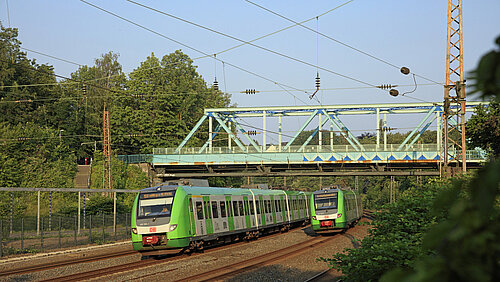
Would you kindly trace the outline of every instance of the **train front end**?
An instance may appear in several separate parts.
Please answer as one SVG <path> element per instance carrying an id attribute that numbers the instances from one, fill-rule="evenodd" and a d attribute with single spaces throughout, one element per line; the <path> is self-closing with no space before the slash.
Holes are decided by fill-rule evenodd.
<path id="1" fill-rule="evenodd" d="M 132 240 L 134 250 L 142 252 L 165 251 L 162 253 L 169 253 L 169 251 L 177 251 L 189 245 L 190 241 L 187 229 L 190 223 L 186 221 L 185 193 L 183 189 L 178 186 L 172 185 L 160 186 L 143 189 L 136 197 L 132 211 Z"/>
<path id="2" fill-rule="evenodd" d="M 311 221 L 312 229 L 317 232 L 322 231 L 327 231 L 342 228 L 346 228 L 345 214 L 343 212 L 343 193 L 338 189 L 329 189 L 327 190 L 323 190 L 315 191 L 311 197 Z"/>

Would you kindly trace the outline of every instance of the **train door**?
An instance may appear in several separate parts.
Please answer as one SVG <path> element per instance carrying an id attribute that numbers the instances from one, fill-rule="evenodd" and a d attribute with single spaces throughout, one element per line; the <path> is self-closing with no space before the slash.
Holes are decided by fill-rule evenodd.
<path id="1" fill-rule="evenodd" d="M 192 196 L 193 209 L 195 213 L 194 222 L 195 222 L 196 236 L 206 235 L 207 234 L 206 229 L 206 225 L 204 211 L 203 200 L 201 196 Z"/>
<path id="2" fill-rule="evenodd" d="M 282 212 L 281 213 L 283 221 L 284 222 L 285 222 L 287 218 L 286 215 L 286 204 L 285 200 L 283 196 L 280 196 L 280 207 Z"/>
<path id="3" fill-rule="evenodd" d="M 272 210 L 270 196 L 265 196 L 269 199 L 266 199 L 266 223 L 268 224 L 272 224 L 273 220 Z"/>
<path id="4" fill-rule="evenodd" d="M 214 233 L 217 233 L 222 232 L 223 228 L 223 223 L 224 221 L 221 216 L 220 211 L 219 197 L 215 196 L 212 196 L 210 206 L 211 210 L 212 218 Z"/>
<path id="5" fill-rule="evenodd" d="M 189 215 L 190 227 L 188 234 L 192 236 L 196 236 L 196 225 L 195 216 L 196 218 L 195 211 L 195 205 L 191 196 L 188 196 Z"/>
<path id="6" fill-rule="evenodd" d="M 249 201 L 250 218 L 251 223 L 251 227 L 256 227 L 256 218 L 254 205 L 254 201 L 252 200 Z"/>
<path id="7" fill-rule="evenodd" d="M 270 196 L 270 201 L 272 216 L 272 221 L 275 225 L 276 223 L 276 214 L 277 212 L 275 203 L 274 196 Z"/>
<path id="8" fill-rule="evenodd" d="M 255 205 L 256 211 L 255 209 L 256 215 L 256 216 L 259 227 L 262 226 L 262 221 L 261 210 L 260 205 L 259 196 L 256 197 Z"/>
<path id="9" fill-rule="evenodd" d="M 208 196 L 203 196 L 203 203 L 205 215 L 206 230 L 207 234 L 211 234 L 214 232 L 213 229 L 212 213 L 211 208 L 210 197 Z"/>
<path id="10" fill-rule="evenodd" d="M 245 211 L 244 206 L 243 197 L 240 196 L 238 202 L 238 208 L 239 216 L 238 221 L 239 219 L 239 225 L 241 229 L 247 228 L 246 227 L 245 216 Z"/>
<path id="11" fill-rule="evenodd" d="M 243 197 L 243 201 L 245 216 L 245 224 L 246 228 L 250 228 L 251 226 L 251 221 L 249 207 L 249 201 L 247 196 L 245 196 Z"/>
<path id="12" fill-rule="evenodd" d="M 238 201 L 237 201 L 235 196 L 233 196 L 232 199 L 233 199 L 232 203 L 233 211 L 233 215 L 235 230 L 237 230 L 241 228 L 240 224 L 239 215 Z"/>
<path id="13" fill-rule="evenodd" d="M 229 231 L 234 231 L 235 229 L 233 213 L 232 205 L 231 196 L 225 196 L 225 200 L 227 212 L 228 218 L 228 225 Z"/>
<path id="14" fill-rule="evenodd" d="M 282 221 L 283 223 L 283 218 L 281 209 L 280 196 L 279 196 L 275 198 L 275 202 L 276 214 L 277 222 L 281 223 Z"/>
<path id="15" fill-rule="evenodd" d="M 260 218 L 261 222 L 260 222 L 263 226 L 267 225 L 266 222 L 265 217 L 264 200 L 263 196 L 259 196 L 259 201 L 258 201 Z"/>

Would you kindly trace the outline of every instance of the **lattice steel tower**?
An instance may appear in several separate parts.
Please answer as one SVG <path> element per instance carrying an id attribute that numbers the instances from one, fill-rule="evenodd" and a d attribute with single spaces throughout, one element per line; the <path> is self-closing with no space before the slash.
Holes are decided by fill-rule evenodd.
<path id="1" fill-rule="evenodd" d="M 443 140 L 443 154 L 444 174 L 449 176 L 455 173 L 466 173 L 466 152 L 465 129 L 465 83 L 463 71 L 463 50 L 462 17 L 462 0 L 448 0 L 447 26 L 446 83 L 444 89 L 444 103 L 442 128 L 443 132 L 442 136 Z"/>
<path id="2" fill-rule="evenodd" d="M 103 189 L 113 189 L 112 180 L 112 165 L 111 152 L 110 139 L 111 141 L 110 134 L 110 129 L 109 112 L 104 105 L 103 120 L 103 137 L 104 135 L 103 144 Z"/>

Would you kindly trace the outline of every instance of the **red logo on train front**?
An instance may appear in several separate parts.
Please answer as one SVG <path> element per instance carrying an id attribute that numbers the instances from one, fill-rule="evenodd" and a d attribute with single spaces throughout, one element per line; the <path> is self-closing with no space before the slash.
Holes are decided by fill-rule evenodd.
<path id="1" fill-rule="evenodd" d="M 156 232 L 156 227 L 150 227 L 149 230 L 149 232 Z"/>

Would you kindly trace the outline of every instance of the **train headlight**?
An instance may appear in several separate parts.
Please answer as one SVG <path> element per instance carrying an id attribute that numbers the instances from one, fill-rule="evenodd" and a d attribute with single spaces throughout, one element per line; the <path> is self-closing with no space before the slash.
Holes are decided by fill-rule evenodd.
<path id="1" fill-rule="evenodd" d="M 342 217 L 342 213 L 340 213 L 337 215 L 337 219 L 338 218 Z"/>
<path id="2" fill-rule="evenodd" d="M 317 220 L 317 217 L 315 216 L 311 217 L 314 219 L 312 220 Z"/>
<path id="3" fill-rule="evenodd" d="M 132 228 L 132 232 L 133 234 L 137 234 L 137 228 Z"/>
<path id="4" fill-rule="evenodd" d="M 177 225 L 176 224 L 172 224 L 171 226 L 170 224 L 169 231 L 169 232 L 174 231 L 176 229 Z"/>

